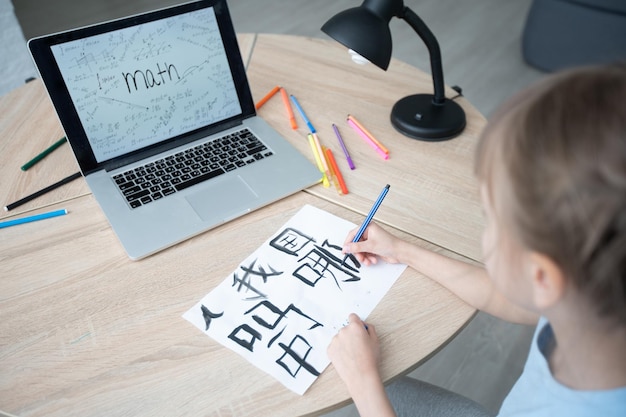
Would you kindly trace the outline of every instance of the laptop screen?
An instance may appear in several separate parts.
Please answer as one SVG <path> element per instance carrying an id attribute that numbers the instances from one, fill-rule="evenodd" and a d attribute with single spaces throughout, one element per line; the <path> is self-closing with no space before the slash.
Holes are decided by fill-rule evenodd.
<path id="1" fill-rule="evenodd" d="M 30 49 L 84 175 L 97 169 L 118 166 L 219 131 L 254 114 L 254 106 L 228 10 L 223 0 L 201 0 L 170 8 L 29 40 Z"/>
<path id="2" fill-rule="evenodd" d="M 208 8 L 52 46 L 52 51 L 97 161 L 101 162 L 242 113 L 213 8 Z"/>

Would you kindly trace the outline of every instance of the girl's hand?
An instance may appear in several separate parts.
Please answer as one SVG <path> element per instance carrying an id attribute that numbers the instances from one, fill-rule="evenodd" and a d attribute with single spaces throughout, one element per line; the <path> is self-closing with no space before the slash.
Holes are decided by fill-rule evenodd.
<path id="1" fill-rule="evenodd" d="M 349 324 L 342 329 L 338 333 L 332 340 L 328 348 L 328 355 L 339 375 L 346 385 L 360 416 L 365 417 L 396 417 L 395 412 L 386 394 L 379 370 L 380 359 L 380 351 L 378 337 L 373 325 L 367 325 L 354 314 L 349 315 Z"/>
<path id="2" fill-rule="evenodd" d="M 355 313 L 349 315 L 349 323 L 334 336 L 327 350 L 328 355 L 339 375 L 346 384 L 352 396 L 367 390 L 366 386 L 368 382 L 381 383 L 378 369 L 380 358 L 380 351 L 378 339 L 374 326 L 365 324 Z"/>
<path id="3" fill-rule="evenodd" d="M 343 249 L 343 253 L 349 253 L 354 255 L 361 264 L 366 265 L 376 264 L 379 257 L 389 263 L 399 263 L 397 256 L 396 249 L 401 241 L 374 223 L 371 223 L 365 230 L 360 241 L 355 243 L 351 242 L 359 229 L 354 229 L 348 234 L 344 242 Z"/>

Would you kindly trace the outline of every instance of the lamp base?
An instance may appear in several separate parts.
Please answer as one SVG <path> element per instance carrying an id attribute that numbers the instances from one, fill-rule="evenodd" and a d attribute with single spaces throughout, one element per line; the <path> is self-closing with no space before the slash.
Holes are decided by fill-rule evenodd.
<path id="1" fill-rule="evenodd" d="M 419 94 L 405 97 L 397 102 L 394 106 L 391 113 L 391 122 L 395 129 L 405 135 L 415 139 L 434 142 L 448 140 L 460 134 L 466 126 L 466 120 L 465 113 L 459 104 L 446 98 L 443 105 L 433 104 L 433 95 L 425 94 Z"/>

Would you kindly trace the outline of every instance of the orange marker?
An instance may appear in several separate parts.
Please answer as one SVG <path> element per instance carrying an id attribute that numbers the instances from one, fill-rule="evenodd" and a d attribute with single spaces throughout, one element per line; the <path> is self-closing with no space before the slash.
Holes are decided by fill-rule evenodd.
<path id="1" fill-rule="evenodd" d="M 342 175 L 339 169 L 333 154 L 329 148 L 325 148 L 326 156 L 330 165 L 332 174 L 336 178 L 339 183 L 339 185 L 343 194 L 348 194 L 348 190 Z"/>
<path id="2" fill-rule="evenodd" d="M 343 193 L 336 175 L 330 163 L 327 152 L 326 153 L 327 149 L 326 147 L 322 145 L 322 149 L 324 158 L 328 167 L 328 174 L 330 181 L 335 187 L 339 195 L 342 195 Z"/>
<path id="3" fill-rule="evenodd" d="M 292 110 L 291 105 L 289 101 L 289 98 L 285 89 L 281 87 L 280 89 L 283 102 L 285 106 L 287 113 L 289 117 L 292 129 L 295 130 L 298 128 L 294 114 Z"/>
<path id="4" fill-rule="evenodd" d="M 280 90 L 280 86 L 276 86 L 265 96 L 255 105 L 256 110 L 258 110 L 275 94 Z"/>
<path id="5" fill-rule="evenodd" d="M 348 119 L 352 120 L 353 123 L 379 147 L 385 154 L 389 154 L 389 150 L 383 145 L 359 122 L 351 115 L 347 115 Z"/>

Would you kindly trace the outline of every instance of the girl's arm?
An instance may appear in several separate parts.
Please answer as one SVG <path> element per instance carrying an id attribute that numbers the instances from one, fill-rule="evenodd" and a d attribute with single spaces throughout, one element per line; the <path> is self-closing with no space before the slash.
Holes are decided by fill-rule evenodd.
<path id="1" fill-rule="evenodd" d="M 350 232 L 344 244 L 344 252 L 354 254 L 361 263 L 367 265 L 376 263 L 379 257 L 390 263 L 402 263 L 406 264 L 434 280 L 452 292 L 468 304 L 475 308 L 507 321 L 525 324 L 536 324 L 539 316 L 535 313 L 517 306 L 505 298 L 496 288 L 484 268 L 476 266 L 427 250 L 395 237 L 375 223 L 371 223 L 366 230 L 361 241 L 354 243 L 350 242 L 356 231 Z"/>

